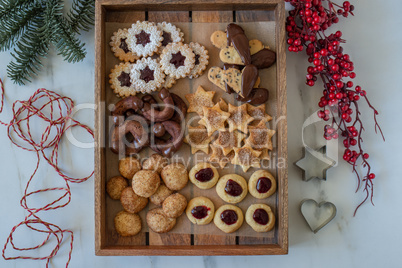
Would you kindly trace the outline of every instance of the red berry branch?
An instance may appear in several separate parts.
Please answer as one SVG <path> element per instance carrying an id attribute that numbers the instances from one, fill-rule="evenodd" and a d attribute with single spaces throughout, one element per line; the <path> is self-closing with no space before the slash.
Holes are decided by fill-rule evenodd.
<path id="1" fill-rule="evenodd" d="M 306 53 L 309 57 L 308 61 L 314 65 L 307 67 L 306 84 L 312 87 L 319 77 L 324 85 L 323 95 L 317 105 L 322 109 L 318 111 L 318 117 L 330 123 L 324 126 L 324 138 L 328 140 L 339 138 L 338 133 L 342 134 L 344 149 L 343 159 L 352 166 L 353 171 L 357 177 L 358 183 L 356 193 L 361 187 L 366 195 L 362 202 L 355 208 L 354 216 L 359 207 L 369 199 L 373 205 L 373 181 L 375 177 L 368 162 L 369 154 L 364 151 L 362 145 L 363 141 L 362 134 L 364 129 L 358 102 L 363 98 L 374 113 L 375 131 L 379 130 L 384 140 L 383 134 L 377 120 L 378 111 L 370 104 L 365 91 L 359 86 L 355 86 L 351 80 L 355 78 L 354 65 L 348 54 L 344 54 L 341 44 L 346 42 L 342 38 L 341 30 L 326 36 L 325 32 L 331 25 L 339 22 L 339 16 L 348 17 L 349 14 L 353 15 L 354 7 L 348 0 L 341 6 L 329 0 L 285 0 L 295 8 L 289 12 L 286 23 L 288 49 L 292 52 L 303 51 L 306 47 Z M 361 163 L 364 169 L 364 175 L 359 174 L 358 167 Z"/>

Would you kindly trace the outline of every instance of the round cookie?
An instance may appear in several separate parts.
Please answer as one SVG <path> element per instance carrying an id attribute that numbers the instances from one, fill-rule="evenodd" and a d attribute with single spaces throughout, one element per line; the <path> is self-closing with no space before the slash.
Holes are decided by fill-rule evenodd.
<path id="1" fill-rule="evenodd" d="M 133 62 L 138 59 L 139 59 L 139 57 L 129 49 L 127 42 L 126 43 L 128 36 L 128 30 L 124 28 L 125 29 L 120 29 L 116 32 L 114 32 L 114 33 L 109 44 L 114 55 L 122 61 L 129 62 Z"/>
<path id="2" fill-rule="evenodd" d="M 161 67 L 166 74 L 171 76 L 176 79 L 183 78 L 189 74 L 195 65 L 195 55 L 192 50 L 187 44 L 179 43 L 170 43 L 164 48 L 160 57 L 161 59 L 160 61 Z"/>
<path id="3" fill-rule="evenodd" d="M 144 209 L 147 205 L 148 203 L 148 199 L 137 195 L 133 190 L 132 187 L 126 187 L 122 192 L 120 200 L 123 207 L 127 212 L 132 213 L 137 213 Z"/>
<path id="4" fill-rule="evenodd" d="M 150 93 L 160 88 L 164 82 L 165 74 L 162 70 L 160 64 L 155 59 L 149 58 L 143 58 L 132 65 L 130 76 L 132 85 L 136 92 L 146 93 Z"/>
<path id="5" fill-rule="evenodd" d="M 242 177 L 238 175 L 234 174 L 227 174 L 219 179 L 216 188 L 217 193 L 222 200 L 229 203 L 235 204 L 240 202 L 246 197 L 247 193 L 247 184 L 246 180 Z"/>
<path id="6" fill-rule="evenodd" d="M 184 211 L 186 208 L 187 204 L 187 200 L 184 196 L 179 193 L 175 193 L 166 198 L 163 202 L 162 207 L 163 211 L 165 215 L 171 218 L 176 218 L 180 216 Z"/>
<path id="7" fill-rule="evenodd" d="M 168 162 L 167 158 L 159 154 L 153 154 L 147 159 L 143 162 L 143 169 L 146 170 L 152 170 L 160 174 L 162 170 L 168 163 Z"/>
<path id="8" fill-rule="evenodd" d="M 141 170 L 134 175 L 132 181 L 132 187 L 134 192 L 138 195 L 147 198 L 153 195 L 157 190 L 160 184 L 160 178 L 158 174 L 156 172 L 148 170 Z"/>
<path id="9" fill-rule="evenodd" d="M 108 180 L 106 187 L 106 190 L 110 197 L 115 200 L 119 200 L 121 196 L 122 192 L 128 185 L 128 183 L 126 179 L 121 176 L 115 176 Z"/>
<path id="10" fill-rule="evenodd" d="M 116 231 L 122 236 L 133 236 L 137 234 L 141 231 L 142 224 L 141 223 L 141 218 L 136 214 L 129 213 L 125 211 L 121 211 L 115 216 L 114 221 L 114 223 Z"/>
<path id="11" fill-rule="evenodd" d="M 275 216 L 269 206 L 265 204 L 253 204 L 247 209 L 246 216 L 246 222 L 257 232 L 267 232 L 273 229 L 273 228 L 275 224 Z"/>
<path id="12" fill-rule="evenodd" d="M 209 163 L 203 162 L 197 164 L 190 170 L 189 174 L 189 178 L 192 183 L 196 186 L 201 189 L 209 189 L 215 186 L 215 185 L 218 181 L 219 177 L 219 174 L 217 170 L 214 166 Z"/>
<path id="13" fill-rule="evenodd" d="M 238 229 L 240 228 L 243 223 L 244 217 L 242 212 L 240 208 L 234 205 L 224 205 L 220 207 L 219 207 L 215 213 L 214 220 L 214 224 L 221 230 L 226 233 L 230 233 L 234 232 Z"/>
<path id="14" fill-rule="evenodd" d="M 146 216 L 146 220 L 149 228 L 154 232 L 159 233 L 165 233 L 169 231 L 174 227 L 176 223 L 176 219 L 174 218 L 170 218 L 165 215 L 162 209 L 163 208 L 156 208 L 154 209 L 149 211 Z"/>
<path id="15" fill-rule="evenodd" d="M 141 170 L 141 165 L 137 158 L 131 157 L 124 157 L 126 158 L 122 158 L 119 162 L 119 171 L 122 176 L 126 178 L 131 180 L 135 174 L 136 173 L 140 170 Z"/>
<path id="16" fill-rule="evenodd" d="M 251 176 L 248 183 L 248 187 L 250 194 L 254 197 L 259 199 L 263 199 L 268 197 L 275 193 L 277 187 L 275 179 L 271 173 L 265 170 L 259 170 L 255 172 L 251 175 Z"/>
<path id="17" fill-rule="evenodd" d="M 159 49 L 160 53 L 169 43 L 176 43 L 183 42 L 183 38 L 184 34 L 181 30 L 174 25 L 170 23 L 164 22 L 160 23 L 157 23 L 157 26 L 160 31 L 162 31 L 162 36 L 163 38 L 161 47 Z"/>
<path id="18" fill-rule="evenodd" d="M 152 203 L 158 206 L 161 206 L 164 200 L 174 192 L 168 188 L 163 184 L 161 184 L 158 188 L 156 192 L 151 196 L 149 198 Z"/>
<path id="19" fill-rule="evenodd" d="M 195 56 L 194 68 L 193 68 L 188 76 L 190 79 L 197 78 L 203 73 L 207 66 L 209 62 L 208 60 L 209 58 L 208 51 L 205 49 L 206 48 L 198 43 L 192 42 L 188 44 L 191 49 L 192 49 Z"/>
<path id="20" fill-rule="evenodd" d="M 162 35 L 162 31 L 159 30 L 155 24 L 150 22 L 144 21 L 138 21 L 129 29 L 128 30 L 128 37 L 126 41 L 130 50 L 140 57 L 152 56 L 158 49 L 161 46 L 163 38 Z"/>
<path id="21" fill-rule="evenodd" d="M 171 190 L 178 191 L 182 189 L 187 185 L 188 181 L 188 173 L 186 169 L 183 164 L 179 163 L 174 163 L 169 165 L 168 165 L 162 169 L 161 174 L 161 176 L 166 186 Z"/>
<path id="22" fill-rule="evenodd" d="M 127 97 L 131 95 L 136 95 L 136 91 L 131 81 L 130 74 L 131 73 L 131 69 L 133 65 L 129 63 L 120 63 L 119 65 L 115 65 L 115 66 L 111 71 L 109 75 L 109 80 L 110 86 L 115 94 L 121 97 Z"/>
<path id="23" fill-rule="evenodd" d="M 189 201 L 188 206 L 187 204 L 186 214 L 189 220 L 193 223 L 199 225 L 205 225 L 210 223 L 214 217 L 215 209 L 213 202 L 209 199 L 205 197 L 195 197 Z"/>

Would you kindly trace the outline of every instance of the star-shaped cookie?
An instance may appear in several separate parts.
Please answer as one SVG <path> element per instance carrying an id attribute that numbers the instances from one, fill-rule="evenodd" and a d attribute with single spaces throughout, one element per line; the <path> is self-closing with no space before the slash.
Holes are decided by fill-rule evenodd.
<path id="1" fill-rule="evenodd" d="M 208 135 L 207 130 L 204 126 L 200 125 L 196 127 L 188 126 L 188 132 L 183 141 L 191 146 L 191 153 L 193 154 L 199 151 L 205 152 L 207 155 L 209 152 L 209 145 L 212 139 L 212 135 L 210 138 Z"/>
<path id="2" fill-rule="evenodd" d="M 258 125 L 261 121 L 266 122 L 272 120 L 272 117 L 265 112 L 265 104 L 262 104 L 258 106 L 254 106 L 249 104 L 247 104 L 247 110 L 248 114 L 254 118 L 254 122 L 253 120 L 250 125 L 254 125 L 252 126 Z"/>
<path id="3" fill-rule="evenodd" d="M 188 113 L 193 112 L 195 112 L 201 116 L 203 116 L 203 107 L 207 107 L 210 108 L 214 106 L 213 98 L 215 93 L 215 91 L 206 91 L 200 86 L 199 85 L 196 92 L 191 94 L 186 94 L 185 96 L 189 103 L 188 109 L 187 111 Z"/>
<path id="4" fill-rule="evenodd" d="M 259 156 L 261 155 L 261 152 L 253 149 L 246 145 L 244 146 L 240 148 L 234 148 L 235 155 L 231 163 L 235 165 L 240 165 L 245 173 L 247 170 L 251 167 L 261 168 Z"/>
<path id="5" fill-rule="evenodd" d="M 228 118 L 229 118 L 230 114 L 221 110 L 219 106 L 219 102 L 211 108 L 203 107 L 203 116 L 199 122 L 198 123 L 205 126 L 206 127 L 208 132 L 208 136 L 210 136 L 216 131 L 225 131 L 225 123 Z"/>
<path id="6" fill-rule="evenodd" d="M 256 150 L 258 151 L 262 152 L 261 153 L 259 157 L 261 160 L 270 160 L 270 157 L 268 149 L 264 149 L 260 150 Z"/>
<path id="7" fill-rule="evenodd" d="M 212 144 L 210 145 L 211 147 L 212 153 L 209 157 L 208 161 L 214 163 L 218 163 L 221 168 L 224 168 L 229 162 L 233 161 L 235 154 L 233 151 L 229 153 L 226 155 L 224 155 L 222 149 L 219 147 Z"/>
<path id="8" fill-rule="evenodd" d="M 220 107 L 222 111 L 227 112 L 228 112 L 228 105 L 221 97 L 219 101 L 219 103 L 218 101 Z"/>
<path id="9" fill-rule="evenodd" d="M 272 142 L 271 139 L 274 134 L 275 134 L 275 130 L 268 129 L 266 126 L 265 122 L 261 121 L 257 126 L 249 126 L 249 130 L 250 134 L 248 138 L 245 140 L 245 144 L 255 149 L 261 150 L 264 149 L 272 150 L 273 148 Z"/>
<path id="10" fill-rule="evenodd" d="M 248 133 L 248 125 L 251 121 L 255 120 L 247 113 L 247 108 L 246 104 L 244 104 L 240 106 L 234 106 L 229 103 L 228 110 L 228 111 L 230 115 L 228 119 L 229 129 L 230 132 L 233 132 L 234 130 L 238 130 L 244 133 Z"/>
<path id="11" fill-rule="evenodd" d="M 246 136 L 246 135 L 238 131 L 228 132 L 230 131 L 219 131 L 219 133 L 218 138 L 214 141 L 214 145 L 221 148 L 223 152 L 224 156 L 230 153 L 236 147 L 241 147 L 241 143 L 242 141 Z"/>

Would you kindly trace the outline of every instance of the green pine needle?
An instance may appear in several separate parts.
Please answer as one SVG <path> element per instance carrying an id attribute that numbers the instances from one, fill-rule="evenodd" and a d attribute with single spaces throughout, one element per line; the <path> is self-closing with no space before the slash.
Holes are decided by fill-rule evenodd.
<path id="1" fill-rule="evenodd" d="M 93 0 L 74 0 L 72 4 L 72 6 L 71 10 L 67 15 L 70 25 L 71 29 L 76 32 L 79 32 L 79 30 L 87 31 L 91 29 L 91 28 L 94 24 L 95 8 L 95 1 Z"/>

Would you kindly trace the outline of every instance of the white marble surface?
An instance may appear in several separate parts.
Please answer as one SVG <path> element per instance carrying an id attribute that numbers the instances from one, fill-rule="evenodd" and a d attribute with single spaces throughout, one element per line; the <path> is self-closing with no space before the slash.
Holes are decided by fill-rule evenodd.
<path id="1" fill-rule="evenodd" d="M 356 180 L 349 166 L 342 162 L 335 168 L 329 169 L 327 182 L 302 182 L 300 171 L 292 164 L 301 157 L 301 131 L 304 120 L 317 109 L 316 103 L 322 90 L 318 87 L 308 88 L 305 83 L 306 58 L 304 54 L 287 54 L 289 174 L 289 254 L 285 256 L 229 257 L 98 257 L 94 255 L 94 234 L 93 179 L 79 185 L 72 185 L 72 201 L 69 206 L 56 212 L 47 213 L 46 219 L 74 231 L 75 237 L 71 267 L 265 267 L 401 267 L 402 213 L 401 177 L 399 168 L 402 162 L 401 114 L 402 93 L 401 89 L 402 53 L 401 16 L 402 4 L 401 0 L 355 0 L 356 16 L 343 21 L 336 26 L 342 30 L 347 43 L 344 47 L 355 63 L 357 77 L 355 81 L 367 90 L 370 98 L 380 113 L 379 120 L 387 140 L 383 143 L 380 136 L 374 134 L 372 116 L 367 106 L 362 105 L 363 118 L 366 123 L 365 146 L 371 156 L 370 160 L 376 174 L 374 206 L 367 204 L 360 209 L 356 217 L 352 216 L 354 209 L 363 196 L 359 193 L 355 195 Z M 45 62 L 44 72 L 28 86 L 22 87 L 14 85 L 6 77 L 6 65 L 12 59 L 8 52 L 0 52 L 0 77 L 4 78 L 6 90 L 6 110 L 0 116 L 1 121 L 10 119 L 10 104 L 16 100 L 27 99 L 38 87 L 44 87 L 69 96 L 79 103 L 93 103 L 94 73 L 94 31 L 81 36 L 87 44 L 88 55 L 84 62 L 72 65 L 64 62 L 54 52 Z M 24 186 L 35 165 L 35 155 L 17 148 L 8 141 L 5 127 L 0 126 L 0 209 L 1 213 L 0 242 L 2 247 L 12 227 L 24 218 L 24 211 L 19 205 Z M 338 214 L 329 225 L 315 235 L 309 230 L 299 211 L 299 202 L 305 198 L 313 198 L 318 201 L 327 200 L 332 202 L 338 207 Z M 93 149 L 82 150 L 67 145 L 62 148 L 66 168 L 74 167 L 76 174 L 83 175 L 93 167 Z M 57 185 L 58 178 L 49 166 L 42 164 L 35 186 Z M 7 261 L 0 257 L 0 267 L 44 267 L 44 262 L 27 260 Z M 88 109 L 77 114 L 78 119 L 93 127 L 93 111 Z M 66 259 L 65 247 L 51 262 L 56 267 L 63 267 Z M 27 232 L 21 232 L 25 245 L 31 242 Z M 81 141 L 89 141 L 88 136 L 81 132 L 76 135 Z M 320 141 L 310 145 L 317 146 L 323 141 Z M 309 141 L 314 139 L 308 133 Z"/>

